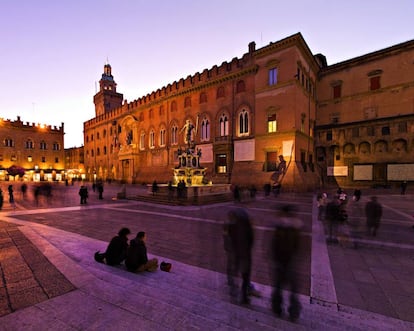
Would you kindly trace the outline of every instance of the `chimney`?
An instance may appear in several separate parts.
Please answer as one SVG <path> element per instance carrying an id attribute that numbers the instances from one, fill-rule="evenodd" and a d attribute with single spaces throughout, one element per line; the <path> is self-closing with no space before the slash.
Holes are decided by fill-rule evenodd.
<path id="1" fill-rule="evenodd" d="M 251 42 L 250 42 L 248 46 L 249 50 L 249 52 L 250 54 L 254 52 L 255 51 L 255 47 L 256 45 L 254 41 L 253 41 Z"/>

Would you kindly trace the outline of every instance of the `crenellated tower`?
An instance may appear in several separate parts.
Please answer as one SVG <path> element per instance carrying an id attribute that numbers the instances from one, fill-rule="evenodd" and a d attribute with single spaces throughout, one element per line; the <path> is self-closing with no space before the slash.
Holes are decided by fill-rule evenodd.
<path id="1" fill-rule="evenodd" d="M 94 96 L 95 112 L 97 117 L 103 114 L 121 106 L 123 99 L 123 94 L 116 92 L 116 88 L 117 84 L 115 82 L 111 72 L 111 67 L 108 63 L 104 65 L 104 71 L 101 78 L 99 82 L 100 88 L 99 92 Z"/>

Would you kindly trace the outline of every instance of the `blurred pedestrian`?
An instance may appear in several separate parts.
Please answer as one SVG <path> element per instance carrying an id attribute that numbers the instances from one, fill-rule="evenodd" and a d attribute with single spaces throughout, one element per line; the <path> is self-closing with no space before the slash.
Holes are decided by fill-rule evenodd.
<path id="1" fill-rule="evenodd" d="M 0 209 L 1 211 L 3 206 L 4 200 L 4 198 L 2 190 L 0 188 Z"/>
<path id="2" fill-rule="evenodd" d="M 271 248 L 271 255 L 273 263 L 273 282 L 274 288 L 272 294 L 272 309 L 275 314 L 279 316 L 283 316 L 283 301 L 282 286 L 290 286 L 290 295 L 288 311 L 290 319 L 294 321 L 298 319 L 300 315 L 301 307 L 297 295 L 297 276 L 295 270 L 295 264 L 300 244 L 300 231 L 304 223 L 297 217 L 294 207 L 290 205 L 285 205 L 280 208 L 278 215 L 278 219 L 273 236 Z"/>
<path id="3" fill-rule="evenodd" d="M 98 199 L 102 200 L 103 198 L 103 194 L 104 188 L 103 181 L 99 181 L 97 184 L 97 187 L 96 187 L 98 191 Z"/>
<path id="4" fill-rule="evenodd" d="M 358 202 L 360 200 L 362 193 L 360 189 L 355 189 L 354 192 L 353 196 L 353 200 L 354 202 Z"/>
<path id="5" fill-rule="evenodd" d="M 407 187 L 407 181 L 403 181 L 401 184 L 401 195 L 405 195 Z"/>
<path id="6" fill-rule="evenodd" d="M 317 196 L 318 217 L 318 220 L 322 221 L 325 217 L 326 208 L 327 200 L 327 194 L 325 193 L 319 193 Z"/>
<path id="7" fill-rule="evenodd" d="M 9 185 L 8 187 L 9 199 L 9 203 L 14 203 L 13 187 L 13 185 Z"/>
<path id="8" fill-rule="evenodd" d="M 336 195 L 331 199 L 333 200 L 329 201 L 326 207 L 326 213 L 325 218 L 327 222 L 329 233 L 328 243 L 337 243 L 338 241 L 337 236 L 337 232 L 339 224 L 341 217 L 341 209 L 340 211 L 341 202 L 339 199 L 338 195 Z"/>
<path id="9" fill-rule="evenodd" d="M 228 280 L 231 296 L 236 297 L 237 289 L 234 278 L 240 274 L 242 278 L 242 282 L 240 298 L 242 304 L 247 304 L 250 302 L 249 297 L 250 279 L 252 263 L 252 256 L 251 256 L 254 239 L 253 228 L 248 214 L 245 209 L 237 208 L 239 209 L 233 209 L 228 212 L 228 218 L 229 224 L 227 228 L 228 234 L 228 238 L 227 247 L 228 261 L 227 272 Z"/>
<path id="10" fill-rule="evenodd" d="M 376 196 L 371 196 L 370 201 L 366 203 L 365 209 L 366 221 L 368 233 L 369 235 L 376 236 L 378 228 L 379 228 L 380 222 L 382 215 L 382 207 L 378 200 Z"/>
<path id="11" fill-rule="evenodd" d="M 87 202 L 88 194 L 88 190 L 86 186 L 82 185 L 79 190 L 80 202 L 80 204 L 86 204 Z"/>
<path id="12" fill-rule="evenodd" d="M 25 199 L 26 197 L 27 188 L 27 184 L 25 183 L 24 182 L 21 186 L 21 188 L 22 198 Z"/>

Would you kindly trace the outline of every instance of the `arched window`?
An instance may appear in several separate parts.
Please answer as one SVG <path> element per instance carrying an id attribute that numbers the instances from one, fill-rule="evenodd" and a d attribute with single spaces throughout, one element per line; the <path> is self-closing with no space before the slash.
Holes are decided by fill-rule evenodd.
<path id="1" fill-rule="evenodd" d="M 91 156 L 94 157 L 94 150 L 91 150 Z"/>
<path id="2" fill-rule="evenodd" d="M 165 128 L 161 128 L 159 136 L 159 145 L 161 146 L 165 146 L 166 142 L 166 132 Z"/>
<path id="3" fill-rule="evenodd" d="M 250 134 L 249 133 L 249 116 L 247 110 L 243 109 L 239 114 L 239 135 L 241 136 Z"/>
<path id="4" fill-rule="evenodd" d="M 202 103 L 206 103 L 207 101 L 207 94 L 204 92 L 203 91 L 200 95 L 200 104 Z"/>
<path id="5" fill-rule="evenodd" d="M 54 142 L 52 148 L 54 151 L 59 151 L 60 149 L 60 144 L 58 142 Z"/>
<path id="6" fill-rule="evenodd" d="M 223 114 L 221 116 L 219 120 L 219 136 L 228 136 L 229 134 L 229 123 L 227 115 Z"/>
<path id="7" fill-rule="evenodd" d="M 6 138 L 4 141 L 4 146 L 7 147 L 12 147 L 14 146 L 14 142 L 13 139 L 9 138 Z"/>
<path id="8" fill-rule="evenodd" d="M 29 138 L 26 142 L 26 149 L 34 149 L 34 144 L 32 140 L 30 139 Z"/>
<path id="9" fill-rule="evenodd" d="M 186 97 L 184 103 L 184 108 L 191 107 L 191 99 L 190 97 Z"/>
<path id="10" fill-rule="evenodd" d="M 171 145 L 177 145 L 178 143 L 178 127 L 174 124 L 171 128 Z"/>
<path id="11" fill-rule="evenodd" d="M 149 147 L 151 148 L 155 148 L 155 133 L 153 129 L 150 131 L 149 140 Z"/>
<path id="12" fill-rule="evenodd" d="M 145 132 L 141 132 L 140 137 L 140 149 L 143 150 L 145 149 Z"/>
<path id="13" fill-rule="evenodd" d="M 103 154 L 106 155 L 107 153 L 107 148 L 105 145 L 103 148 Z"/>
<path id="14" fill-rule="evenodd" d="M 46 150 L 47 149 L 47 145 L 45 141 L 41 141 L 40 144 L 40 149 L 42 150 Z"/>
<path id="15" fill-rule="evenodd" d="M 103 138 L 105 138 L 107 133 L 107 131 L 105 128 L 103 131 Z"/>
<path id="16" fill-rule="evenodd" d="M 101 133 L 97 132 L 97 140 L 101 139 L 100 138 L 100 134 Z"/>
<path id="17" fill-rule="evenodd" d="M 208 119 L 206 118 L 205 117 L 202 121 L 201 126 L 201 141 L 209 141 L 210 139 L 210 123 Z"/>
<path id="18" fill-rule="evenodd" d="M 236 89 L 236 93 L 238 93 L 245 92 L 246 88 L 245 83 L 243 80 L 241 80 L 237 82 Z"/>
<path id="19" fill-rule="evenodd" d="M 171 104 L 171 112 L 173 112 L 177 111 L 177 106 L 176 101 L 172 101 Z"/>
<path id="20" fill-rule="evenodd" d="M 223 86 L 220 86 L 217 90 L 217 98 L 220 98 L 225 97 L 225 90 Z"/>
<path id="21" fill-rule="evenodd" d="M 96 154 L 98 155 L 96 156 L 100 156 L 100 149 L 98 146 L 97 150 Z"/>

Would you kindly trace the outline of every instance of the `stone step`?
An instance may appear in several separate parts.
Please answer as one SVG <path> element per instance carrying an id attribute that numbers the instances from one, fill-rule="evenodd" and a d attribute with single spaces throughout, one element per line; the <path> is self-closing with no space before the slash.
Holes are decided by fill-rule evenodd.
<path id="1" fill-rule="evenodd" d="M 209 270 L 169 260 L 174 265 L 170 273 L 159 271 L 152 273 L 147 272 L 136 274 L 128 272 L 124 268 L 112 267 L 93 261 L 93 253 L 100 248 L 106 247 L 107 243 L 80 235 L 38 225 L 33 229 L 22 228 L 26 235 L 35 242 L 49 259 L 79 290 L 61 297 L 61 302 L 57 297 L 37 306 L 47 315 L 53 313 L 53 317 L 78 329 L 101 329 L 108 321 L 122 323 L 122 317 L 126 314 L 137 321 L 137 325 L 148 325 L 147 329 L 184 330 L 194 329 L 205 330 L 233 330 L 237 329 L 256 330 L 392 330 L 399 321 L 379 315 L 356 310 L 340 311 L 311 303 L 308 296 L 299 296 L 303 309 L 300 319 L 295 323 L 275 317 L 269 307 L 271 288 L 260 284 L 255 285 L 262 294 L 261 298 L 253 297 L 249 307 L 231 303 L 225 283 L 225 275 Z M 74 315 L 79 314 L 83 315 L 85 311 L 101 315 L 106 312 L 115 316 L 104 316 L 104 320 L 91 320 L 86 314 L 83 319 Z M 409 330 L 408 326 L 401 320 L 399 330 Z M 84 299 L 86 307 L 79 304 Z M 75 323 L 76 317 L 82 320 Z M 87 327 L 81 323 L 89 323 Z M 157 257 L 161 262 L 163 257 Z"/>

